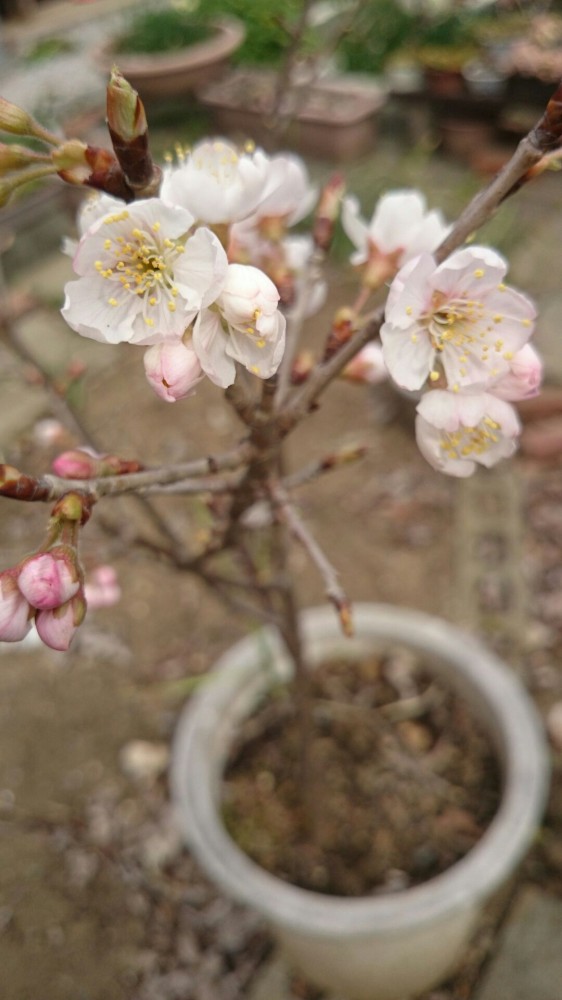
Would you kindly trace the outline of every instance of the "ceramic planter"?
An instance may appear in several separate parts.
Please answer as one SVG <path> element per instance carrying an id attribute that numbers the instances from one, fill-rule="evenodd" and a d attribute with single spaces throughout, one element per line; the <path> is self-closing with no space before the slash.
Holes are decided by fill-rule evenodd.
<path id="1" fill-rule="evenodd" d="M 149 54 L 121 53 L 115 52 L 111 46 L 96 54 L 96 62 L 109 70 L 115 62 L 123 74 L 145 102 L 178 98 L 191 93 L 223 75 L 228 66 L 230 57 L 242 44 L 246 33 L 243 23 L 233 18 L 222 18 L 214 24 L 214 31 L 210 38 L 185 48 L 168 53 Z"/>
<path id="2" fill-rule="evenodd" d="M 378 115 L 386 100 L 386 92 L 375 83 L 358 82 L 350 76 L 327 78 L 297 90 L 289 96 L 295 100 L 295 109 L 288 126 L 278 139 L 271 128 L 271 106 L 274 99 L 276 74 L 268 71 L 243 69 L 235 71 L 217 83 L 205 88 L 198 96 L 202 104 L 209 109 L 218 132 L 247 139 L 248 135 L 268 150 L 291 148 L 306 155 L 338 162 L 349 162 L 372 150 L 376 142 Z"/>
<path id="3" fill-rule="evenodd" d="M 203 684 L 180 718 L 173 752 L 172 785 L 180 820 L 191 850 L 221 890 L 262 913 L 292 963 L 314 984 L 341 994 L 349 1000 L 406 1000 L 433 986 L 451 972 L 462 956 L 486 899 L 511 874 L 530 844 L 543 808 L 547 789 L 548 760 L 540 724 L 530 700 L 510 670 L 468 635 L 446 623 L 417 612 L 381 605 L 354 605 L 355 638 L 349 640 L 341 637 L 332 608 L 311 609 L 302 615 L 303 636 L 311 669 L 324 659 L 342 654 L 358 658 L 385 643 L 406 645 L 430 658 L 437 672 L 471 705 L 497 752 L 503 775 L 503 797 L 495 818 L 473 850 L 454 866 L 426 883 L 397 893 L 352 899 L 327 896 L 294 887 L 265 872 L 243 853 L 225 832 L 220 815 L 221 779 L 226 757 L 238 727 L 273 680 L 286 678 L 291 670 L 276 633 L 266 629 L 239 642 L 221 658 L 208 682 Z"/>

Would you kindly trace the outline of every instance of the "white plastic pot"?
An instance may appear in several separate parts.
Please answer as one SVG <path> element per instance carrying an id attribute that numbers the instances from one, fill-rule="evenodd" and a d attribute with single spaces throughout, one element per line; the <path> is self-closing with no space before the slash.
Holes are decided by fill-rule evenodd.
<path id="1" fill-rule="evenodd" d="M 274 630 L 261 630 L 238 643 L 221 658 L 210 678 L 190 701 L 179 720 L 172 761 L 173 792 L 187 843 L 207 873 L 222 891 L 262 913 L 293 965 L 316 985 L 344 995 L 349 1000 L 403 1000 L 423 992 L 446 977 L 460 961 L 487 897 L 512 874 L 532 839 L 544 806 L 548 781 L 548 758 L 540 724 L 530 699 L 511 671 L 469 635 L 442 621 L 414 611 L 382 605 L 354 605 L 355 637 L 343 638 L 331 607 L 304 611 L 301 628 L 311 669 L 328 656 L 351 655 L 355 658 L 388 642 L 404 644 L 423 653 L 453 688 L 468 701 L 496 749 L 503 774 L 503 795 L 500 807 L 488 830 L 470 853 L 445 872 L 424 884 L 392 894 L 360 898 L 332 897 L 293 887 L 261 869 L 234 844 L 221 822 L 221 779 L 226 758 L 236 730 L 272 681 L 289 676 L 290 665 Z"/>

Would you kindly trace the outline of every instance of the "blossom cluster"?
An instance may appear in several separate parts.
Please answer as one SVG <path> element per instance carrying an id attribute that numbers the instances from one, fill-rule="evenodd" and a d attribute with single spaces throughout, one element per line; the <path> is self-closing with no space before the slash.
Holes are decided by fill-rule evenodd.
<path id="1" fill-rule="evenodd" d="M 439 264 L 433 255 L 450 230 L 439 212 L 426 212 L 425 200 L 417 191 L 395 191 L 380 198 L 369 225 L 361 218 L 356 198 L 344 198 L 342 224 L 357 248 L 350 261 L 364 269 L 364 281 L 375 285 L 392 276 L 381 333 L 380 359 L 370 354 L 371 381 L 379 381 L 382 364 L 396 385 L 404 392 L 422 394 L 417 406 L 416 437 L 421 452 L 434 468 L 459 478 L 472 474 L 478 463 L 488 467 L 514 453 L 521 425 L 512 403 L 538 394 L 543 370 L 537 351 L 529 343 L 536 317 L 535 307 L 527 297 L 504 283 L 508 263 L 495 251 L 481 246 L 464 247 Z M 356 358 L 351 373 L 361 365 L 361 357 Z"/>
<path id="2" fill-rule="evenodd" d="M 163 399 L 172 402 L 190 395 L 205 375 L 223 389 L 234 383 L 237 362 L 264 380 L 276 372 L 284 352 L 286 318 L 279 308 L 282 271 L 286 286 L 291 284 L 295 254 L 300 264 L 313 251 L 311 241 L 290 241 L 285 231 L 310 210 L 316 196 L 301 160 L 289 155 L 268 156 L 260 150 L 240 150 L 224 140 L 203 141 L 165 170 L 160 195 L 127 204 L 105 194 L 88 200 L 79 218 L 80 241 L 74 249 L 73 267 L 79 277 L 66 285 L 63 315 L 70 327 L 85 337 L 114 344 L 125 342 L 145 346 L 144 365 L 148 382 Z"/>
<path id="3" fill-rule="evenodd" d="M 76 630 L 83 620 L 86 608 L 82 576 L 75 552 L 71 546 L 58 544 L 45 551 L 33 554 L 17 566 L 0 573 L 0 639 L 4 641 L 18 641 L 25 638 L 34 621 L 39 637 L 47 646 L 62 651 L 67 649 Z"/>
<path id="4" fill-rule="evenodd" d="M 205 376 L 224 389 L 235 381 L 237 363 L 264 380 L 276 372 L 283 357 L 286 325 L 296 301 L 304 318 L 318 310 L 325 300 L 326 285 L 310 265 L 315 248 L 311 235 L 289 235 L 289 229 L 309 214 L 318 196 L 300 159 L 291 154 L 268 155 L 259 149 L 239 150 L 225 139 L 202 141 L 165 170 L 159 195 L 127 204 L 105 194 L 87 202 L 79 218 L 80 240 L 74 251 L 74 268 L 79 278 L 67 283 L 63 316 L 71 327 L 84 336 L 114 344 L 125 342 L 145 346 L 144 366 L 149 385 L 168 403 L 190 396 Z M 434 467 L 454 476 L 470 476 L 477 464 L 490 465 L 514 452 L 520 427 L 512 403 L 539 391 L 542 363 L 529 343 L 536 312 L 528 298 L 503 283 L 508 265 L 498 253 L 485 247 L 464 247 L 439 264 L 434 254 L 451 229 L 439 210 L 429 210 L 419 191 L 390 191 L 380 198 L 369 223 L 361 217 L 359 202 L 352 194 L 342 198 L 341 222 L 355 249 L 350 261 L 361 273 L 362 292 L 350 312 L 358 321 L 361 309 L 376 290 L 391 283 L 379 342 L 371 343 L 351 361 L 343 374 L 348 378 L 374 384 L 389 376 L 403 392 L 423 394 L 417 407 L 416 436 L 422 453 Z M 341 199 L 344 187 L 336 182 L 332 191 Z"/>

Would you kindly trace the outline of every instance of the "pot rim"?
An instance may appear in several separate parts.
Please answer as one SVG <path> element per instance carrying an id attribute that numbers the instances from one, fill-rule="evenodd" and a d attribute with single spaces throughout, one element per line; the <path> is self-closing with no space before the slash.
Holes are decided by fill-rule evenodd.
<path id="1" fill-rule="evenodd" d="M 152 75 L 156 72 L 161 75 L 172 75 L 185 69 L 187 62 L 193 70 L 205 65 L 211 60 L 225 59 L 242 44 L 246 35 L 245 25 L 237 18 L 230 16 L 224 16 L 212 21 L 213 34 L 209 38 L 177 50 L 168 52 L 152 53 L 118 52 L 111 41 L 95 51 L 95 60 L 105 66 L 112 66 L 116 63 L 124 75 Z"/>
<path id="2" fill-rule="evenodd" d="M 531 842 L 547 798 L 549 767 L 547 750 L 539 717 L 525 690 L 509 668 L 468 633 L 440 619 L 409 609 L 385 605 L 353 604 L 356 644 L 375 638 L 400 643 L 457 667 L 455 679 L 462 678 L 461 687 L 483 710 L 482 724 L 496 745 L 504 767 L 504 785 L 499 810 L 477 845 L 461 860 L 428 882 L 391 894 L 357 898 L 333 897 L 296 887 L 259 868 L 229 837 L 220 819 L 219 802 L 222 759 L 209 751 L 220 735 L 221 722 L 229 708 L 236 710 L 245 689 L 256 688 L 256 677 L 263 685 L 263 640 L 283 660 L 277 676 L 287 675 L 290 669 L 275 629 L 262 629 L 236 643 L 219 660 L 210 675 L 215 683 L 203 684 L 184 709 L 178 722 L 172 753 L 171 786 L 183 832 L 195 856 L 218 885 L 241 902 L 252 905 L 274 924 L 329 938 L 339 938 L 376 932 L 390 936 L 483 902 L 515 868 Z M 341 636 L 333 608 L 323 607 L 305 610 L 301 618 L 305 643 L 325 643 L 330 636 L 342 645 L 351 642 Z"/>

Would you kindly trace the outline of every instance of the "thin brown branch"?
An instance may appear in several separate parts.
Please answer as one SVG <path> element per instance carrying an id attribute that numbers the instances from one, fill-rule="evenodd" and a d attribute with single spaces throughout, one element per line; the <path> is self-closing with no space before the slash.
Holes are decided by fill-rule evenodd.
<path id="1" fill-rule="evenodd" d="M 339 574 L 327 557 L 322 549 L 300 517 L 295 508 L 281 487 L 272 487 L 272 496 L 279 513 L 293 536 L 303 547 L 323 579 L 326 595 L 337 610 L 344 635 L 352 635 L 352 630 L 350 602 L 339 582 Z"/>
<path id="2" fill-rule="evenodd" d="M 229 469 L 233 469 L 243 464 L 253 456 L 253 450 L 248 442 L 243 442 L 236 447 L 222 454 L 175 465 L 152 469 L 120 476 L 112 476 L 89 480 L 77 480 L 65 479 L 48 474 L 35 479 L 12 470 L 7 482 L 0 481 L 0 495 L 9 496 L 17 499 L 38 500 L 49 502 L 57 499 L 71 491 L 78 492 L 95 500 L 109 496 L 120 496 L 153 486 L 164 485 Z M 22 494 L 15 472 L 26 482 L 25 495 L 17 495 Z M 33 482 L 34 490 L 26 487 Z"/>
<path id="3" fill-rule="evenodd" d="M 530 180 L 533 175 L 533 169 L 543 157 L 562 144 L 562 83 L 549 102 L 544 114 L 534 127 L 520 142 L 513 155 L 487 187 L 480 191 L 467 206 L 461 214 L 450 232 L 436 252 L 436 257 L 439 262 L 444 260 L 491 217 L 502 202 L 509 196 L 517 191 L 526 180 Z"/>
<path id="4" fill-rule="evenodd" d="M 316 367 L 307 381 L 298 394 L 294 395 L 279 415 L 279 422 L 282 433 L 286 434 L 290 432 L 310 410 L 313 404 L 327 386 L 338 376 L 357 353 L 371 340 L 377 338 L 384 319 L 384 307 L 381 306 L 362 327 L 358 329 L 341 349 L 327 361 L 321 363 Z"/>

